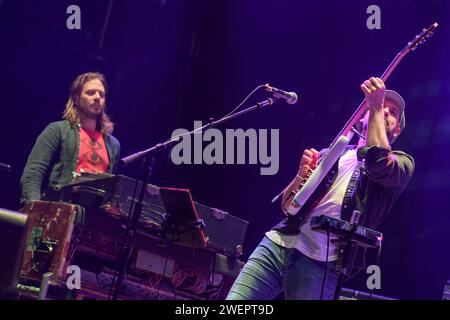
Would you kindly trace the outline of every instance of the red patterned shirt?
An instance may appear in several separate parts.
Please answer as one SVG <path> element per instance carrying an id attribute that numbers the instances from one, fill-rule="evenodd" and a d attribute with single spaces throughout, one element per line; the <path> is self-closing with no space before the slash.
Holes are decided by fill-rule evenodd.
<path id="1" fill-rule="evenodd" d="M 84 128 L 80 128 L 80 140 L 78 158 L 76 172 L 79 173 L 83 172 L 98 173 L 103 173 L 107 171 L 109 167 L 109 159 L 104 139 L 102 134 L 98 131 L 89 131 Z"/>

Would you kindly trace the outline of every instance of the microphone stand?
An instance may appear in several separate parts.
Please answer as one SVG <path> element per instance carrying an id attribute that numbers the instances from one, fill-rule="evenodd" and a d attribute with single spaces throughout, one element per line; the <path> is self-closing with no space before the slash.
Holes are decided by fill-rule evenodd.
<path id="1" fill-rule="evenodd" d="M 202 132 L 203 129 L 208 129 L 224 122 L 252 111 L 272 104 L 279 99 L 274 94 L 272 97 L 257 103 L 253 106 L 222 118 L 216 121 L 211 121 L 199 128 L 197 128 L 185 134 L 173 137 L 148 149 L 136 153 L 121 159 L 120 162 L 121 167 L 124 167 L 140 159 L 143 159 L 143 168 L 141 180 L 142 182 L 137 203 L 133 197 L 132 201 L 132 205 L 135 204 L 132 216 L 128 220 L 128 225 L 124 226 L 124 231 L 125 241 L 124 248 L 119 267 L 119 274 L 114 289 L 113 296 L 113 300 L 117 300 L 124 277 L 126 273 L 132 250 L 132 242 L 135 235 L 136 231 L 142 211 L 144 194 L 145 194 L 146 186 L 149 182 L 152 171 L 152 167 L 155 161 L 154 154 L 180 141 L 184 135 L 192 135 L 196 133 Z M 139 185 L 139 180 L 136 181 L 137 185 Z"/>

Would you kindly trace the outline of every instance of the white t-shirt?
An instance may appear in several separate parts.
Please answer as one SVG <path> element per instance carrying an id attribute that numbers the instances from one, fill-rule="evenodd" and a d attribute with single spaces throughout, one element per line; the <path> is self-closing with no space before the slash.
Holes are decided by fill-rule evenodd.
<path id="1" fill-rule="evenodd" d="M 338 174 L 333 184 L 329 190 L 314 209 L 308 214 L 300 228 L 299 234 L 291 236 L 286 235 L 274 230 L 269 231 L 265 234 L 269 239 L 282 246 L 288 248 L 295 248 L 305 255 L 313 259 L 321 261 L 326 261 L 327 247 L 327 234 L 320 232 L 311 230 L 310 225 L 311 217 L 316 216 L 325 215 L 340 219 L 341 213 L 341 206 L 347 187 L 358 161 L 357 160 L 356 148 L 351 150 L 346 151 L 339 161 L 338 168 Z M 330 240 L 328 261 L 335 261 L 338 257 L 338 253 L 336 248 Z M 331 234 L 330 239 L 336 239 Z"/>

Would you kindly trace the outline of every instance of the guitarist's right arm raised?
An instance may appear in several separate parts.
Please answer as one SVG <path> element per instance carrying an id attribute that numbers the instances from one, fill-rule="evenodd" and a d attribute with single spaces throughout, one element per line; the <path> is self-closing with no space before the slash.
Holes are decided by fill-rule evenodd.
<path id="1" fill-rule="evenodd" d="M 361 88 L 365 95 L 365 99 L 369 108 L 369 116 L 367 130 L 366 141 L 365 143 L 367 147 L 376 146 L 390 150 L 391 148 L 387 134 L 387 130 L 393 121 L 394 121 L 392 115 L 389 119 L 388 113 L 393 110 L 385 109 L 385 100 L 386 88 L 382 79 L 374 77 L 371 77 L 362 84 Z M 398 123 L 393 123 L 396 125 L 394 134 L 399 134 L 400 129 L 398 127 Z"/>

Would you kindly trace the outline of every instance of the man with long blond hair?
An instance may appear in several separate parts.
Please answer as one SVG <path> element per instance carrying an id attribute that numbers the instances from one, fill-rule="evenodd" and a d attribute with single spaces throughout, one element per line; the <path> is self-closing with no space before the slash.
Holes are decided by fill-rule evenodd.
<path id="1" fill-rule="evenodd" d="M 113 124 L 105 111 L 106 97 L 108 88 L 104 75 L 100 73 L 89 72 L 79 75 L 72 83 L 69 96 L 63 115 L 63 120 L 50 123 L 38 137 L 28 159 L 21 178 L 21 203 L 31 200 L 40 200 L 43 191 L 46 187 L 57 189 L 72 182 L 75 177 L 83 172 L 96 173 L 114 173 L 117 168 L 120 151 L 120 142 L 112 136 Z"/>

